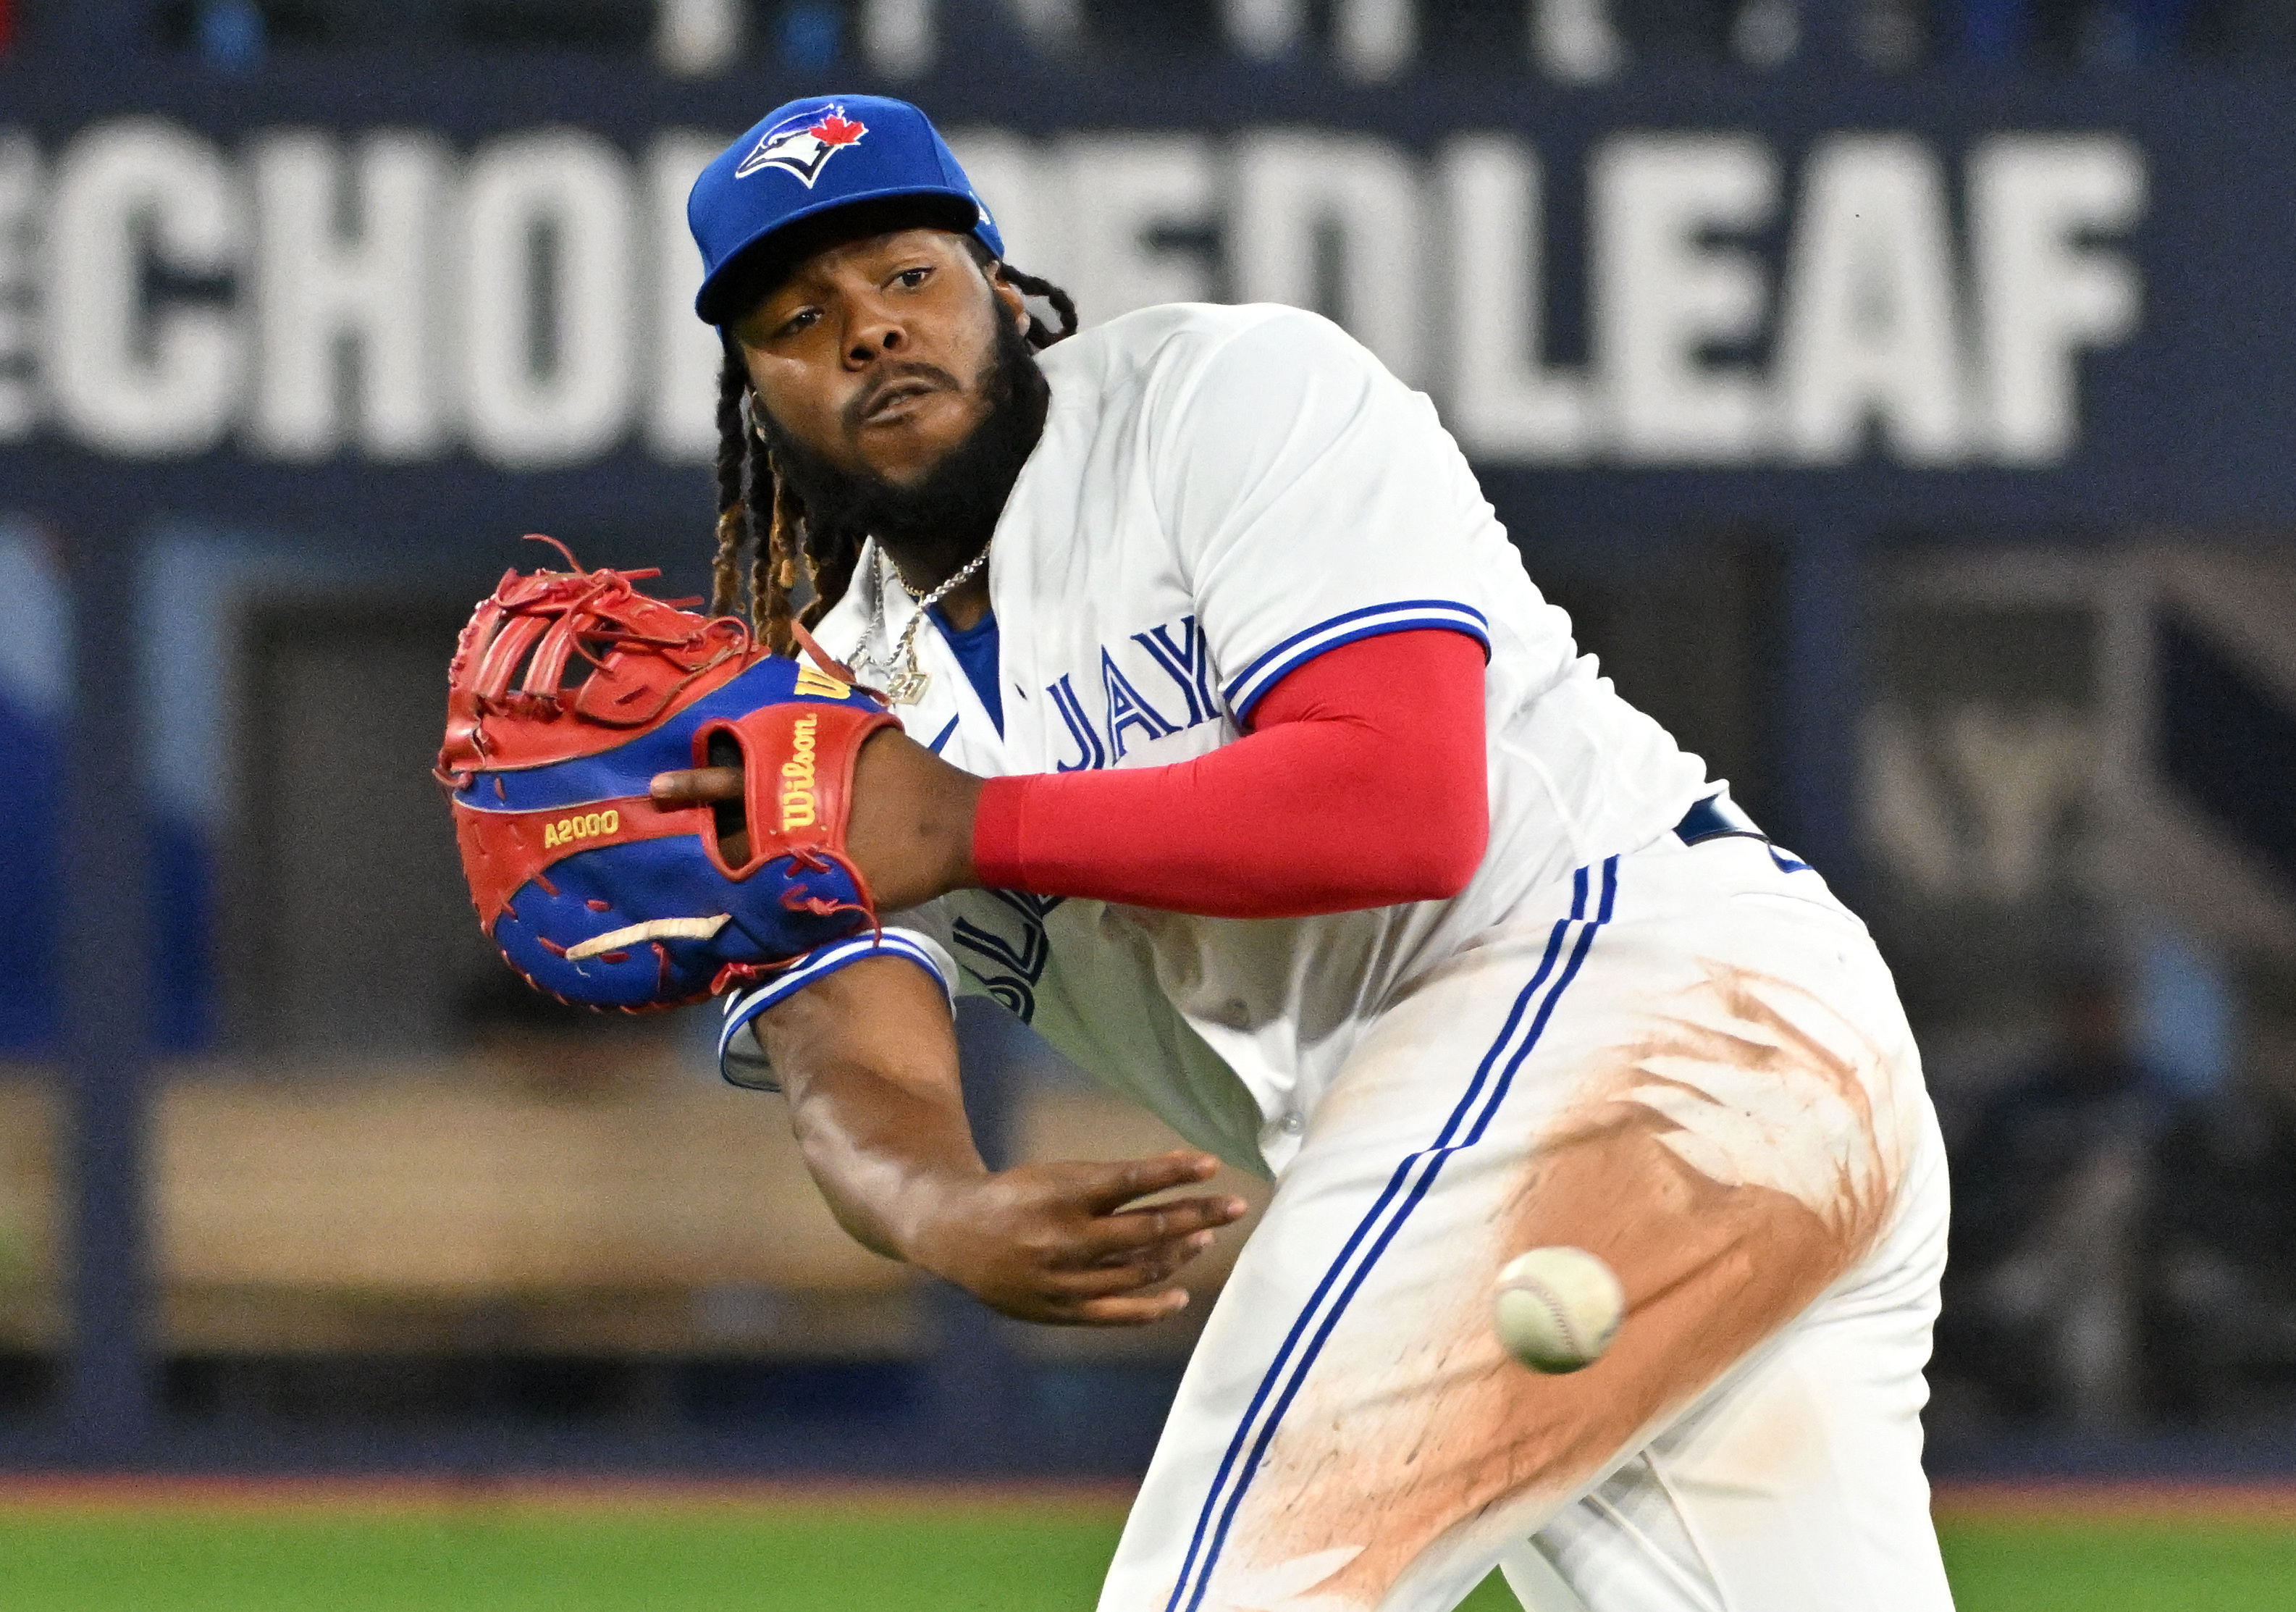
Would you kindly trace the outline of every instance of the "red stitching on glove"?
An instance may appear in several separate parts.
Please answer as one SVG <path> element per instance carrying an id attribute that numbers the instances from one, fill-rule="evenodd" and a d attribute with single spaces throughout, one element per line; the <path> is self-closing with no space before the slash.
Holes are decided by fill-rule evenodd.
<path id="1" fill-rule="evenodd" d="M 754 829 L 750 859 L 739 869 L 726 867 L 707 807 L 660 808 L 642 794 L 573 809 L 480 810 L 467 793 L 481 772 L 490 773 L 498 803 L 509 806 L 504 772 L 543 769 L 621 747 L 767 661 L 746 622 L 685 613 L 697 600 L 654 600 L 634 585 L 659 572 L 585 571 L 562 544 L 570 572 L 507 573 L 459 636 L 451 668 L 447 733 L 434 772 L 450 790 L 463 864 L 482 925 L 489 933 L 521 884 L 560 897 L 562 892 L 541 869 L 570 854 L 609 851 L 641 840 L 696 840 L 719 876 L 739 881 L 774 868 L 773 882 L 790 871 L 783 857 L 817 875 L 841 869 L 857 893 L 851 901 L 802 889 L 774 891 L 789 912 L 827 921 L 857 911 L 868 924 L 837 926 L 857 934 L 875 925 L 865 879 L 839 847 L 856 754 L 873 732 L 898 723 L 881 707 L 804 687 L 696 733 L 693 766 L 707 765 L 707 738 L 719 725 L 735 730 L 763 777 L 750 778 Z M 629 1004 L 627 975 L 598 985 L 625 1012 L 644 1012 L 700 999 L 668 947 L 655 941 L 660 999 Z M 563 959 L 577 935 L 541 931 L 567 928 L 557 909 L 529 916 L 519 942 Z M 731 963 L 720 968 L 712 989 L 775 975 L 785 964 Z M 812 773 L 782 765 L 788 746 L 812 762 Z M 850 682 L 850 674 L 805 640 L 823 666 Z M 636 949 L 601 954 L 608 966 L 628 965 Z M 611 916 L 619 904 L 593 897 L 584 906 Z M 761 786 L 774 792 L 778 810 L 764 811 Z M 586 997 L 590 986 L 558 983 Z"/>

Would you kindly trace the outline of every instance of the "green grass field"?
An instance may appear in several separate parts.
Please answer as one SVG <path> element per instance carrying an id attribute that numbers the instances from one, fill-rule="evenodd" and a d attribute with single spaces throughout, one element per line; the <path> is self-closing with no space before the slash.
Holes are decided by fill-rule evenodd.
<path id="1" fill-rule="evenodd" d="M 924 1505 L 910 1501 L 817 1504 L 731 1498 L 708 1503 L 340 1502 L 316 1508 L 102 1501 L 12 1505 L 0 1497 L 0 1608 L 9 1612 L 1070 1612 L 1090 1608 L 1121 1516 L 1113 1505 L 1070 1502 Z M 2296 1608 L 2296 1520 L 2279 1517 L 1961 1518 L 1946 1528 L 1947 1554 L 1963 1612 L 2238 1612 Z M 1468 1604 L 1476 1612 L 1513 1612 L 1513 1600 L 1496 1580 Z"/>

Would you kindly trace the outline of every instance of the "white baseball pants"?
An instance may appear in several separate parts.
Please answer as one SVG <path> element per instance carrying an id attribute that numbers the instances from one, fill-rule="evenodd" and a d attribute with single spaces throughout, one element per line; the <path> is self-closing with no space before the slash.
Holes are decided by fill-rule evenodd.
<path id="1" fill-rule="evenodd" d="M 1207 1325 L 1105 1583 L 1101 1612 L 1447 1612 L 1498 1564 L 1534 1612 L 1947 1612 L 1951 1604 L 1929 1517 L 1919 1419 L 1948 1221 L 1943 1152 L 1893 983 L 1862 926 L 1802 865 L 1751 837 L 1684 845 L 1673 839 L 1580 871 L 1535 920 L 1498 932 L 1419 979 L 1373 1024 L 1322 1105 Z M 1498 1267 L 1524 1248 L 1561 1243 L 1594 1250 L 1619 1272 L 1629 1314 L 1609 1353 L 1579 1374 L 1542 1378 L 1508 1359 L 1491 1330 L 1489 1300 Z"/>

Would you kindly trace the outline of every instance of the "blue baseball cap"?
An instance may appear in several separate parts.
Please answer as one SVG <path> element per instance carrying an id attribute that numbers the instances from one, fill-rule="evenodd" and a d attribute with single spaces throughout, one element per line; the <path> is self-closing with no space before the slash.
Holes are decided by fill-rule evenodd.
<path id="1" fill-rule="evenodd" d="M 976 235 L 1000 259 L 1005 250 L 996 225 L 948 147 L 921 110 L 906 102 L 862 95 L 803 98 L 777 108 L 705 168 L 689 194 L 689 226 L 703 259 L 705 275 L 694 308 L 704 322 L 720 325 L 737 310 L 718 307 L 737 259 L 791 225 L 857 203 L 911 198 L 942 202 L 948 222 Z"/>

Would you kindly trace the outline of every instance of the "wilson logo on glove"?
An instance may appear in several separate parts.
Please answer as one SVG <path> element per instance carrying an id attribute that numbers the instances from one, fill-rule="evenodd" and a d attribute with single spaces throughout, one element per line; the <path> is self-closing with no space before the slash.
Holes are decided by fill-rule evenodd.
<path id="1" fill-rule="evenodd" d="M 463 630 L 449 669 L 448 721 L 435 774 L 449 793 L 465 875 L 482 927 L 530 983 L 569 1002 L 636 1012 L 692 1002 L 875 923 L 873 899 L 844 847 L 854 767 L 863 743 L 898 722 L 873 696 L 816 667 L 769 655 L 739 620 L 703 617 L 636 588 L 658 572 L 585 571 L 568 555 L 572 572 L 507 572 Z M 709 765 L 712 741 L 738 750 L 745 785 L 733 861 L 716 807 L 657 807 L 648 787 L 659 772 Z"/>
<path id="2" fill-rule="evenodd" d="M 796 827 L 813 826 L 816 820 L 815 762 L 816 721 L 810 718 L 801 718 L 792 727 L 792 758 L 781 766 L 781 826 L 784 834 Z"/>
<path id="3" fill-rule="evenodd" d="M 817 670 L 811 665 L 800 662 L 793 692 L 800 695 L 842 701 L 852 694 L 851 687 Z"/>

